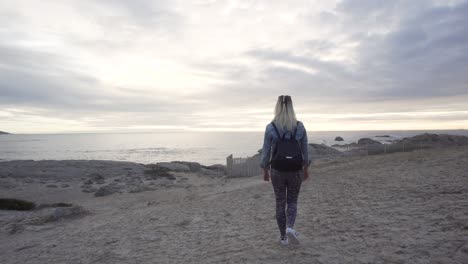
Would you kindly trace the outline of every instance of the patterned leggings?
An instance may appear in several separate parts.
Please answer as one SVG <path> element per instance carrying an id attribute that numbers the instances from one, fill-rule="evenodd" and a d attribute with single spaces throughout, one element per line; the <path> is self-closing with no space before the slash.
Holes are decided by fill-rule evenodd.
<path id="1" fill-rule="evenodd" d="M 271 168 L 271 179 L 276 199 L 276 218 L 278 226 L 280 231 L 281 237 L 285 237 L 286 230 L 286 226 L 293 228 L 294 226 L 297 210 L 297 202 L 300 189 L 302 181 L 302 170 L 296 171 L 287 171 L 281 172 Z M 287 204 L 287 210 L 285 209 Z"/>

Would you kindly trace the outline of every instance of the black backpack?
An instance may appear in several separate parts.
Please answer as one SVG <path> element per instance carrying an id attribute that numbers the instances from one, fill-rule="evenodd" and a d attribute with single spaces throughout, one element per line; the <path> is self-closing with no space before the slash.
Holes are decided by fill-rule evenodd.
<path id="1" fill-rule="evenodd" d="M 295 139 L 297 128 L 299 121 L 290 139 L 285 139 L 286 131 L 283 135 L 283 137 L 281 137 L 277 128 L 273 121 L 272 124 L 275 130 L 279 140 L 277 141 L 275 150 L 273 153 L 272 158 L 270 163 L 272 168 L 279 171 L 296 171 L 301 169 L 303 165 L 303 160 L 301 148 L 299 141 Z"/>

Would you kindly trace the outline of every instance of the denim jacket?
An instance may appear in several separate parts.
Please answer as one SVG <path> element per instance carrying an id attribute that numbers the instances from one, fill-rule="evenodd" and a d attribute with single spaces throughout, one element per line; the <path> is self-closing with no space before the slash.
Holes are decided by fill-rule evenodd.
<path id="1" fill-rule="evenodd" d="M 276 145 L 276 143 L 279 139 L 273 126 L 270 122 L 266 127 L 264 138 L 263 148 L 262 149 L 261 162 L 260 166 L 265 169 L 270 168 L 270 162 L 272 150 L 274 152 Z M 308 140 L 306 130 L 302 122 L 299 121 L 298 124 L 296 134 L 296 140 L 300 141 L 301 151 L 302 149 L 303 165 L 307 167 L 310 163 L 308 155 Z M 279 133 L 282 137 L 284 133 L 286 133 L 285 138 L 290 139 L 293 132 L 289 131 L 285 131 L 280 127 L 277 126 Z"/>

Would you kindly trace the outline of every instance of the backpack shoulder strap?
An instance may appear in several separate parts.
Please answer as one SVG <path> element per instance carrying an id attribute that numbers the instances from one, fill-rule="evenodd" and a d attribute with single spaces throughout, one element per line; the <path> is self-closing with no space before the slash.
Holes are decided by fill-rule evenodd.
<path id="1" fill-rule="evenodd" d="M 274 130 L 275 130 L 277 135 L 280 140 L 281 140 L 281 137 L 277 128 L 275 124 L 273 123 L 275 122 L 271 122 L 271 123 L 274 128 Z"/>
<path id="2" fill-rule="evenodd" d="M 295 138 L 299 124 L 299 121 L 297 121 L 296 125 L 296 129 L 295 127 L 292 137 L 294 140 Z"/>

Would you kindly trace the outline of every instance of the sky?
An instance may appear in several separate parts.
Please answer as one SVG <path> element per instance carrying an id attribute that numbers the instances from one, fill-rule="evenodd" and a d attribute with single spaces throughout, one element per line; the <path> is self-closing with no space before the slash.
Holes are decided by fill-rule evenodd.
<path id="1" fill-rule="evenodd" d="M 17 133 L 192 131 L 263 131 L 272 118 L 278 95 L 291 95 L 297 116 L 309 130 L 363 130 L 468 129 L 468 0 L 408 0 L 276 1 L 156 0 L 100 0 L 14 1 L 0 0 L 0 130 Z"/>

